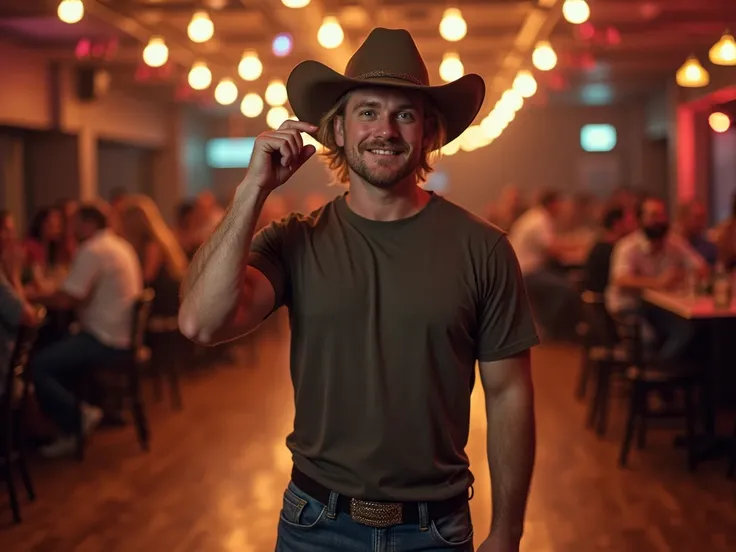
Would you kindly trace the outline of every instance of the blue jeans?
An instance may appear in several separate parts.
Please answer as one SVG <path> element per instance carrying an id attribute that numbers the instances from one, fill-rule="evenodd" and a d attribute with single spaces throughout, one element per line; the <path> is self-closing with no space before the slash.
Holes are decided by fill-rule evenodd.
<path id="1" fill-rule="evenodd" d="M 276 552 L 473 552 L 473 528 L 470 515 L 469 503 L 454 512 L 436 520 L 428 519 L 426 503 L 419 503 L 420 523 L 406 523 L 383 529 L 372 528 L 354 521 L 348 513 L 336 513 L 337 493 L 331 493 L 328 505 L 323 504 L 306 494 L 290 482 L 284 494 L 278 529 Z"/>
<path id="2" fill-rule="evenodd" d="M 29 367 L 34 383 L 37 397 L 41 410 L 67 434 L 74 434 L 78 427 L 80 414 L 77 407 L 75 396 L 64 387 L 60 380 L 64 377 L 89 370 L 102 365 L 122 361 L 129 350 L 109 347 L 90 334 L 83 332 L 78 334 L 68 336 L 47 346 L 31 357 Z"/>

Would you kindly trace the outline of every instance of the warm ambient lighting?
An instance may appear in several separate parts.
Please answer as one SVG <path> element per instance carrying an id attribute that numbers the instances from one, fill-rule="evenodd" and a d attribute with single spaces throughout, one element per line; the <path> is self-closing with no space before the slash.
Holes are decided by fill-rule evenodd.
<path id="1" fill-rule="evenodd" d="M 58 6 L 57 13 L 60 20 L 68 24 L 73 24 L 78 22 L 83 18 L 84 12 L 84 6 L 81 0 L 62 0 Z"/>
<path id="2" fill-rule="evenodd" d="M 282 0 L 283 5 L 288 8 L 296 9 L 305 7 L 310 4 L 310 0 Z"/>
<path id="3" fill-rule="evenodd" d="M 163 38 L 158 36 L 155 36 L 150 38 L 149 42 L 143 52 L 143 59 L 146 64 L 151 67 L 162 67 L 167 61 L 169 52 Z"/>
<path id="4" fill-rule="evenodd" d="M 222 105 L 230 105 L 236 101 L 238 94 L 238 89 L 232 79 L 228 78 L 223 78 L 218 84 L 215 90 L 214 94 L 216 101 Z"/>
<path id="5" fill-rule="evenodd" d="M 284 84 L 281 80 L 272 80 L 269 84 L 265 92 L 265 100 L 270 106 L 275 107 L 283 106 L 288 100 L 286 88 Z"/>
<path id="6" fill-rule="evenodd" d="M 243 80 L 250 81 L 255 81 L 261 76 L 263 68 L 261 61 L 260 61 L 256 52 L 251 50 L 247 50 L 243 54 L 238 66 L 238 71 L 239 75 Z"/>
<path id="7" fill-rule="evenodd" d="M 721 112 L 715 112 L 709 115 L 708 121 L 710 126 L 712 130 L 719 133 L 723 133 L 729 130 L 731 123 L 730 118 L 725 114 Z"/>
<path id="8" fill-rule="evenodd" d="M 676 74 L 676 81 L 679 86 L 694 88 L 708 86 L 710 78 L 708 73 L 695 56 L 690 56 L 678 70 Z"/>
<path id="9" fill-rule="evenodd" d="M 531 72 L 527 70 L 520 70 L 514 80 L 512 87 L 524 98 L 531 98 L 536 92 L 538 87 L 535 79 Z"/>
<path id="10" fill-rule="evenodd" d="M 192 66 L 188 75 L 188 82 L 191 88 L 195 90 L 203 90 L 209 87 L 212 81 L 212 74 L 205 62 L 195 62 Z"/>
<path id="11" fill-rule="evenodd" d="M 286 108 L 280 106 L 276 107 L 271 107 L 267 113 L 266 117 L 266 121 L 268 126 L 273 129 L 278 129 L 281 124 L 289 118 L 289 114 Z"/>
<path id="12" fill-rule="evenodd" d="M 290 34 L 286 33 L 282 33 L 275 37 L 272 43 L 272 52 L 278 57 L 284 57 L 290 54 L 293 48 L 293 40 Z"/>
<path id="13" fill-rule="evenodd" d="M 563 17 L 569 22 L 573 24 L 581 24 L 586 22 L 590 16 L 590 8 L 585 0 L 565 0 L 563 7 Z"/>
<path id="14" fill-rule="evenodd" d="M 736 65 L 736 42 L 733 36 L 727 31 L 717 43 L 711 47 L 709 54 L 709 58 L 711 62 L 717 65 L 732 66 Z"/>
<path id="15" fill-rule="evenodd" d="M 196 11 L 193 15 L 191 20 L 187 28 L 188 37 L 195 43 L 203 43 L 211 39 L 214 33 L 214 26 L 207 12 L 203 11 Z"/>
<path id="16" fill-rule="evenodd" d="M 532 62 L 536 68 L 542 71 L 548 71 L 554 68 L 557 63 L 557 56 L 551 45 L 548 41 L 539 41 L 536 46 L 532 55 Z"/>
<path id="17" fill-rule="evenodd" d="M 500 100 L 498 101 L 497 106 L 500 110 L 509 110 L 516 112 L 522 108 L 523 104 L 523 98 L 520 93 L 512 88 L 504 92 Z"/>
<path id="18" fill-rule="evenodd" d="M 439 30 L 440 34 L 445 40 L 453 42 L 458 41 L 465 37 L 467 30 L 467 25 L 460 10 L 456 8 L 449 8 L 444 11 L 442 19 L 439 26 Z"/>
<path id="19" fill-rule="evenodd" d="M 443 81 L 447 82 L 451 82 L 461 78 L 464 74 L 464 67 L 457 53 L 445 53 L 439 68 L 439 74 Z"/>
<path id="20" fill-rule="evenodd" d="M 338 47 L 343 42 L 344 34 L 339 22 L 335 16 L 325 16 L 318 32 L 318 41 L 321 46 L 327 49 L 333 49 Z"/>
<path id="21" fill-rule="evenodd" d="M 258 117 L 262 112 L 264 107 L 264 103 L 261 97 L 255 93 L 249 93 L 244 96 L 240 108 L 242 114 L 247 117 L 252 118 Z"/>

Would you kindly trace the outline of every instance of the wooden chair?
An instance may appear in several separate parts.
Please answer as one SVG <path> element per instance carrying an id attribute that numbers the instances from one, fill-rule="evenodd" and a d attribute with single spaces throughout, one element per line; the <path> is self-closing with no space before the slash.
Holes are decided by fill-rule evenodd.
<path id="1" fill-rule="evenodd" d="M 167 381 L 171 404 L 175 410 L 182 410 L 182 402 L 180 384 L 180 379 L 182 351 L 187 349 L 188 344 L 184 340 L 178 329 L 178 322 L 176 317 L 151 316 L 147 330 L 147 334 L 151 341 L 152 354 L 151 371 L 155 401 L 160 401 L 163 396 L 163 379 Z"/>
<path id="2" fill-rule="evenodd" d="M 19 329 L 4 382 L 4 391 L 0 396 L 0 439 L 0 458 L 3 462 L 3 471 L 14 523 L 20 523 L 22 519 L 15 485 L 13 469 L 16 463 L 29 500 L 35 500 L 35 492 L 26 462 L 25 447 L 26 443 L 23 431 L 22 414 L 27 401 L 30 378 L 26 372 L 29 358 L 38 334 L 40 324 L 36 327 L 23 326 Z M 39 319 L 43 320 L 46 315 L 45 309 L 41 306 L 38 310 Z"/>
<path id="3" fill-rule="evenodd" d="M 155 294 L 152 289 L 146 288 L 134 304 L 131 328 L 131 347 L 125 356 L 118 362 L 100 367 L 109 374 L 118 378 L 122 375 L 123 385 L 116 388 L 120 391 L 123 402 L 127 401 L 130 406 L 140 447 L 144 452 L 149 450 L 150 431 L 144 409 L 140 383 L 141 370 L 150 362 L 150 352 L 144 344 L 144 338 L 150 315 L 151 307 Z M 77 460 L 82 461 L 84 457 L 85 437 L 81 421 L 77 429 Z M 78 406 L 81 410 L 81 397 L 77 395 Z M 91 377 L 97 375 L 92 372 Z"/>

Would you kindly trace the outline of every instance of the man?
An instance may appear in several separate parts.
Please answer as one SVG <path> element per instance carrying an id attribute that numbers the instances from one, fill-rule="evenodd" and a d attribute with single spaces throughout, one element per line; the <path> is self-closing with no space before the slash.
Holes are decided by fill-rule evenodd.
<path id="1" fill-rule="evenodd" d="M 515 255 L 502 231 L 417 185 L 431 169 L 428 155 L 459 135 L 472 123 L 484 99 L 484 82 L 476 75 L 467 75 L 445 86 L 430 87 L 427 70 L 408 31 L 375 29 L 349 62 L 344 76 L 312 60 L 295 67 L 286 86 L 297 119 L 257 138 L 248 172 L 222 224 L 195 257 L 183 287 L 180 327 L 185 335 L 200 343 L 215 344 L 248 333 L 280 305 L 288 306 L 292 332 L 291 369 L 296 401 L 294 432 L 286 439 L 295 463 L 279 520 L 278 551 L 354 552 L 387 547 L 400 551 L 473 550 L 468 499 L 473 480 L 464 451 L 468 437 L 470 401 L 477 358 L 486 397 L 489 436 L 488 455 L 493 478 L 492 532 L 479 549 L 488 552 L 518 552 L 534 455 L 534 418 L 529 349 L 538 342 Z M 309 216 L 294 215 L 267 227 L 251 241 L 254 226 L 268 194 L 288 180 L 316 150 L 304 145 L 299 132 L 314 134 L 327 149 L 328 164 L 349 190 Z"/>
<path id="2" fill-rule="evenodd" d="M 142 278 L 139 260 L 131 245 L 110 230 L 107 213 L 95 205 L 82 205 L 76 213 L 75 230 L 79 246 L 68 276 L 59 289 L 49 296 L 37 300 L 51 307 L 77 310 L 82 332 L 64 338 L 43 349 L 31 359 L 31 370 L 40 407 L 59 427 L 62 433 L 56 440 L 41 449 L 41 453 L 48 457 L 56 457 L 72 453 L 76 447 L 76 430 L 80 423 L 85 433 L 94 430 L 102 418 L 102 411 L 98 408 L 83 403 L 80 413 L 74 396 L 62 385 L 61 380 L 68 375 L 118 361 L 131 347 L 132 310 L 135 302 L 142 292 Z"/>
<path id="3" fill-rule="evenodd" d="M 690 246 L 677 236 L 669 235 L 669 219 L 664 202 L 656 197 L 646 197 L 636 211 L 640 229 L 619 240 L 614 248 L 611 260 L 610 283 L 606 292 L 606 304 L 609 311 L 614 315 L 636 312 L 641 312 L 662 342 L 659 353 L 662 359 L 676 360 L 689 344 L 692 336 L 692 327 L 690 322 L 658 308 L 640 304 L 640 293 L 646 289 L 658 289 L 666 291 L 674 291 L 687 285 L 687 273 L 702 273 L 707 269 L 704 261 Z"/>
<path id="4" fill-rule="evenodd" d="M 611 257 L 614 246 L 620 239 L 635 229 L 636 222 L 631 210 L 619 206 L 615 206 L 608 209 L 603 216 L 601 234 L 598 240 L 592 247 L 585 264 L 583 274 L 583 285 L 585 290 L 596 293 L 603 294 L 608 286 L 609 281 Z"/>

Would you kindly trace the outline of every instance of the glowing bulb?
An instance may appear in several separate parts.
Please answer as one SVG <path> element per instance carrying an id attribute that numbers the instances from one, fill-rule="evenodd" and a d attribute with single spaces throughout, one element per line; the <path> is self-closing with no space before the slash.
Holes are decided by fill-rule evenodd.
<path id="1" fill-rule="evenodd" d="M 551 45 L 547 40 L 538 42 L 532 55 L 532 62 L 536 68 L 542 71 L 548 71 L 554 68 L 557 63 L 557 56 Z"/>
<path id="2" fill-rule="evenodd" d="M 168 49 L 162 37 L 156 36 L 152 36 L 143 52 L 143 59 L 146 64 L 151 67 L 161 67 L 168 61 Z"/>
<path id="3" fill-rule="evenodd" d="M 284 84 L 281 80 L 272 80 L 269 84 L 265 92 L 265 101 L 271 106 L 275 107 L 282 106 L 286 103 L 288 98 L 286 88 Z"/>
<path id="4" fill-rule="evenodd" d="M 337 19 L 332 16 L 326 16 L 323 21 L 318 31 L 318 41 L 320 45 L 327 49 L 333 49 L 338 47 L 342 42 L 344 38 L 344 33 Z"/>
<path id="5" fill-rule="evenodd" d="M 736 42 L 730 33 L 726 32 L 722 37 L 709 51 L 709 58 L 711 62 L 717 65 L 732 66 L 736 65 Z"/>
<path id="6" fill-rule="evenodd" d="M 731 122 L 729 116 L 721 112 L 714 112 L 709 116 L 708 121 L 710 126 L 713 131 L 720 133 L 726 132 L 730 128 Z"/>
<path id="7" fill-rule="evenodd" d="M 288 8 L 296 9 L 305 7 L 310 4 L 310 0 L 282 0 L 283 5 Z"/>
<path id="8" fill-rule="evenodd" d="M 444 82 L 451 82 L 458 79 L 464 75 L 464 67 L 459 57 L 456 53 L 446 53 L 443 57 L 439 70 L 440 76 Z"/>
<path id="9" fill-rule="evenodd" d="M 222 105 L 230 105 L 236 101 L 238 94 L 238 89 L 232 79 L 228 78 L 223 78 L 218 84 L 215 90 L 214 94 L 216 101 Z"/>
<path id="10" fill-rule="evenodd" d="M 243 99 L 240 108 L 243 115 L 250 118 L 254 118 L 258 116 L 262 113 L 264 107 L 264 103 L 261 97 L 255 93 L 247 93 Z"/>
<path id="11" fill-rule="evenodd" d="M 191 20 L 187 28 L 188 37 L 195 43 L 203 43 L 211 39 L 214 33 L 214 26 L 207 12 L 203 11 L 196 11 L 193 15 Z"/>
<path id="12" fill-rule="evenodd" d="M 57 10 L 57 14 L 60 20 L 68 24 L 73 24 L 78 22 L 83 18 L 84 12 L 84 6 L 82 0 L 62 0 L 58 6 Z"/>
<path id="13" fill-rule="evenodd" d="M 280 106 L 275 107 L 271 107 L 267 113 L 266 117 L 266 121 L 268 126 L 273 129 L 278 129 L 283 122 L 289 118 L 289 114 L 286 108 Z"/>
<path id="14" fill-rule="evenodd" d="M 445 40 L 453 42 L 458 41 L 465 37 L 467 30 L 467 25 L 460 10 L 456 8 L 449 8 L 444 11 L 442 19 L 440 23 L 439 30 L 440 34 Z"/>
<path id="15" fill-rule="evenodd" d="M 205 62 L 195 62 L 192 66 L 188 75 L 188 84 L 195 90 L 203 90 L 209 87 L 212 81 L 212 74 Z"/>
<path id="16" fill-rule="evenodd" d="M 292 37 L 288 34 L 284 33 L 276 36 L 272 43 L 272 50 L 274 54 L 279 57 L 284 57 L 290 54 L 293 48 L 293 42 Z"/>
<path id="17" fill-rule="evenodd" d="M 456 139 L 441 148 L 441 154 L 447 156 L 451 156 L 455 154 L 459 151 L 460 147 L 460 143 L 458 139 Z"/>
<path id="18" fill-rule="evenodd" d="M 512 87 L 524 98 L 531 98 L 536 92 L 538 87 L 535 79 L 531 72 L 527 70 L 520 70 L 514 80 Z"/>
<path id="19" fill-rule="evenodd" d="M 255 81 L 261 76 L 263 68 L 261 61 L 260 61 L 256 52 L 251 50 L 245 51 L 238 66 L 238 71 L 239 75 L 243 80 L 250 81 Z"/>
<path id="20" fill-rule="evenodd" d="M 710 80 L 708 72 L 702 66 L 695 56 L 690 56 L 678 70 L 676 73 L 676 81 L 679 86 L 693 88 L 708 86 Z"/>
<path id="21" fill-rule="evenodd" d="M 573 24 L 581 24 L 586 22 L 590 16 L 590 8 L 585 0 L 565 0 L 562 10 L 564 18 L 569 22 Z"/>
<path id="22" fill-rule="evenodd" d="M 501 109 L 507 108 L 510 110 L 515 112 L 520 110 L 523 105 L 523 98 L 520 93 L 512 88 L 504 92 L 501 98 L 498 103 Z"/>

